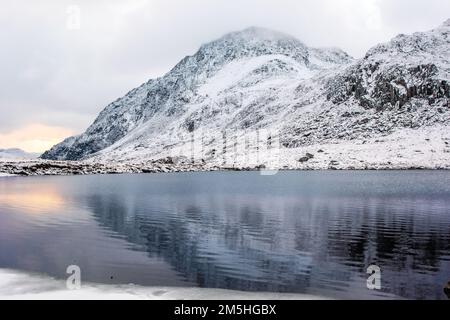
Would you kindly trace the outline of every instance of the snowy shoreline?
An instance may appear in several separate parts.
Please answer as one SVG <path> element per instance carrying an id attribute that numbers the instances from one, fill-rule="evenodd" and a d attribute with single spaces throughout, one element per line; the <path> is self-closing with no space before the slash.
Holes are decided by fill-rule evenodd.
<path id="1" fill-rule="evenodd" d="M 261 292 L 249 292 L 221 289 L 216 289 L 189 287 L 145 287 L 131 284 L 127 285 L 110 285 L 87 283 L 82 283 L 81 289 L 75 290 L 67 290 L 65 281 L 52 278 L 47 276 L 6 269 L 0 269 L 0 300 L 76 300 L 84 299 L 89 300 L 200 300 L 317 300 L 330 299 L 322 296 L 306 294 L 300 294 Z"/>
<path id="2" fill-rule="evenodd" d="M 18 175 L 6 173 L 0 172 L 0 178 L 3 177 L 13 177 Z"/>
<path id="3" fill-rule="evenodd" d="M 450 170 L 450 131 L 447 126 L 436 126 L 427 128 L 399 130 L 392 134 L 386 136 L 369 139 L 340 141 L 335 143 L 316 144 L 294 148 L 280 148 L 276 152 L 272 151 L 259 152 L 254 149 L 232 154 L 232 161 L 226 161 L 225 155 L 218 155 L 213 158 L 204 158 L 200 155 L 194 155 L 194 162 L 184 156 L 174 156 L 170 154 L 161 154 L 160 158 L 154 159 L 144 153 L 140 157 L 118 161 L 110 159 L 95 158 L 78 161 L 63 161 L 36 159 L 30 160 L 20 160 L 0 159 L 0 177 L 12 175 L 24 176 L 55 175 L 113 174 L 130 173 L 158 173 L 181 172 L 226 171 L 281 170 L 427 170 Z"/>
<path id="4" fill-rule="evenodd" d="M 201 168 L 196 167 L 170 168 L 162 168 L 158 167 L 150 168 L 146 166 L 142 167 L 132 165 L 128 166 L 121 166 L 114 168 L 105 167 L 100 170 L 96 167 L 83 166 L 82 170 L 76 166 L 72 167 L 70 162 L 61 166 L 61 163 L 54 164 L 48 161 L 44 161 L 46 168 L 39 170 L 35 169 L 37 163 L 38 167 L 42 162 L 37 162 L 32 164 L 20 162 L 13 164 L 9 163 L 8 172 L 0 172 L 0 178 L 36 176 L 70 176 L 81 175 L 136 174 L 163 173 L 211 172 L 227 172 L 232 171 L 236 172 L 240 171 L 247 172 L 253 171 L 260 172 L 268 171 L 262 175 L 272 175 L 277 172 L 290 171 L 401 171 L 418 170 L 425 171 L 450 170 L 450 166 L 438 166 L 434 167 L 420 166 L 409 166 L 405 167 L 401 166 L 365 166 L 364 168 L 351 166 L 343 168 L 329 167 L 330 168 L 316 167 L 292 168 L 265 168 L 264 166 L 248 167 L 223 167 Z M 5 170 L 3 169 L 0 163 L 0 170 Z"/>
<path id="5" fill-rule="evenodd" d="M 16 164 L 12 164 L 7 170 L 14 173 L 0 172 L 0 178 L 38 176 L 64 176 L 87 175 L 130 174 L 168 173 L 204 172 L 220 172 L 239 171 L 248 172 L 253 171 L 264 172 L 265 170 L 269 173 L 262 175 L 272 175 L 277 172 L 290 171 L 399 171 L 418 170 L 425 171 L 450 170 L 450 166 L 437 167 L 417 166 L 400 167 L 378 166 L 367 166 L 364 168 L 351 167 L 343 168 L 323 168 L 319 167 L 293 168 L 266 168 L 258 166 L 251 168 L 216 167 L 210 168 L 153 168 L 143 167 L 142 169 L 134 166 L 125 167 L 100 170 L 86 166 L 81 170 L 76 167 L 71 167 L 70 163 L 61 167 L 59 163 L 55 165 L 46 161 L 44 162 L 49 166 L 45 169 L 36 171 L 33 164 L 24 164 L 20 162 Z M 0 170 L 4 169 L 0 165 Z"/>

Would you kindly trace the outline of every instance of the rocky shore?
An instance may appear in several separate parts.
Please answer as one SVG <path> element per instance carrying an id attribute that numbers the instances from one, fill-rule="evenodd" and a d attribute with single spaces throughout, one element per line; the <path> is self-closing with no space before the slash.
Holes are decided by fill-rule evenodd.
<path id="1" fill-rule="evenodd" d="M 0 161 L 0 174 L 8 175 L 27 176 L 52 175 L 75 175 L 98 174 L 144 173 L 169 172 L 197 171 L 202 171 L 206 169 L 198 165 L 179 163 L 175 164 L 166 162 L 162 160 L 156 161 L 148 161 L 144 163 L 99 163 L 88 161 L 58 161 L 38 159 L 34 160 Z M 213 170 L 216 168 L 207 168 Z"/>

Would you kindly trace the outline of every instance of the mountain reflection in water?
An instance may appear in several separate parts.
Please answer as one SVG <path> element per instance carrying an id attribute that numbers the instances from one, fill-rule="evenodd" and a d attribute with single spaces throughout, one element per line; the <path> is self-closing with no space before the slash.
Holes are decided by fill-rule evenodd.
<path id="1" fill-rule="evenodd" d="M 44 272 L 57 277 L 65 277 L 65 266 L 79 263 L 85 280 L 110 283 L 134 283 L 146 285 L 180 285 L 224 288 L 242 290 L 318 293 L 340 298 L 388 298 L 394 296 L 423 299 L 445 299 L 442 289 L 450 277 L 450 172 L 426 171 L 350 172 L 281 172 L 273 176 L 262 176 L 254 172 L 231 172 L 69 177 L 11 178 L 0 180 L 0 267 L 14 268 Z M 382 290 L 368 290 L 366 286 L 366 269 L 373 263 L 381 267 Z M 37 206 L 42 211 L 55 213 L 41 216 L 38 222 L 27 217 Z M 42 204 L 34 200 L 39 189 L 44 196 Z"/>

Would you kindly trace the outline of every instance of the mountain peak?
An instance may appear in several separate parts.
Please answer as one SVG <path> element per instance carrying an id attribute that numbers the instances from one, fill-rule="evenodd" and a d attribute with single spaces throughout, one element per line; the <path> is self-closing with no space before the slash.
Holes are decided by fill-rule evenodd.
<path id="1" fill-rule="evenodd" d="M 291 36 L 287 34 L 277 31 L 261 27 L 253 26 L 241 30 L 229 33 L 224 36 L 224 38 L 243 38 L 247 40 L 266 40 L 273 41 L 285 39 L 298 40 Z"/>
<path id="2" fill-rule="evenodd" d="M 444 124 L 450 112 L 447 107 L 448 91 L 448 42 L 446 29 L 399 36 L 387 43 L 374 47 L 364 59 L 354 61 L 340 49 L 310 48 L 291 36 L 265 28 L 251 27 L 227 35 L 203 45 L 194 55 L 186 57 L 164 76 L 148 82 L 107 106 L 88 129 L 80 135 L 63 141 L 44 154 L 41 158 L 74 160 L 87 159 L 98 159 L 102 161 L 137 161 L 160 158 L 179 152 L 191 142 L 193 133 L 208 132 L 207 141 L 201 158 L 219 162 L 216 151 L 223 150 L 220 140 L 213 135 L 230 130 L 240 137 L 253 130 L 266 129 L 276 131 L 286 152 L 294 157 L 299 153 L 290 150 L 306 145 L 334 143 L 335 139 L 352 140 L 394 133 L 396 129 L 421 127 Z M 378 111 L 375 119 L 373 110 Z"/>

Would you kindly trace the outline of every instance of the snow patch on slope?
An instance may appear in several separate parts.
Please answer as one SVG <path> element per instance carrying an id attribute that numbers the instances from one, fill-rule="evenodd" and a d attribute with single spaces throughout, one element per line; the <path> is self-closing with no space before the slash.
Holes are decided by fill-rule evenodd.
<path id="1" fill-rule="evenodd" d="M 269 55 L 255 58 L 247 58 L 237 61 L 233 61 L 224 66 L 219 72 L 212 77 L 208 79 L 207 83 L 202 86 L 198 91 L 199 94 L 211 96 L 216 96 L 220 93 L 234 86 L 241 81 L 245 80 L 254 71 L 261 73 L 265 71 L 269 72 L 269 68 L 276 68 L 276 62 L 280 69 L 285 65 L 296 79 L 303 79 L 310 78 L 313 73 L 303 65 L 298 64 L 298 62 L 291 58 L 281 55 Z"/>

